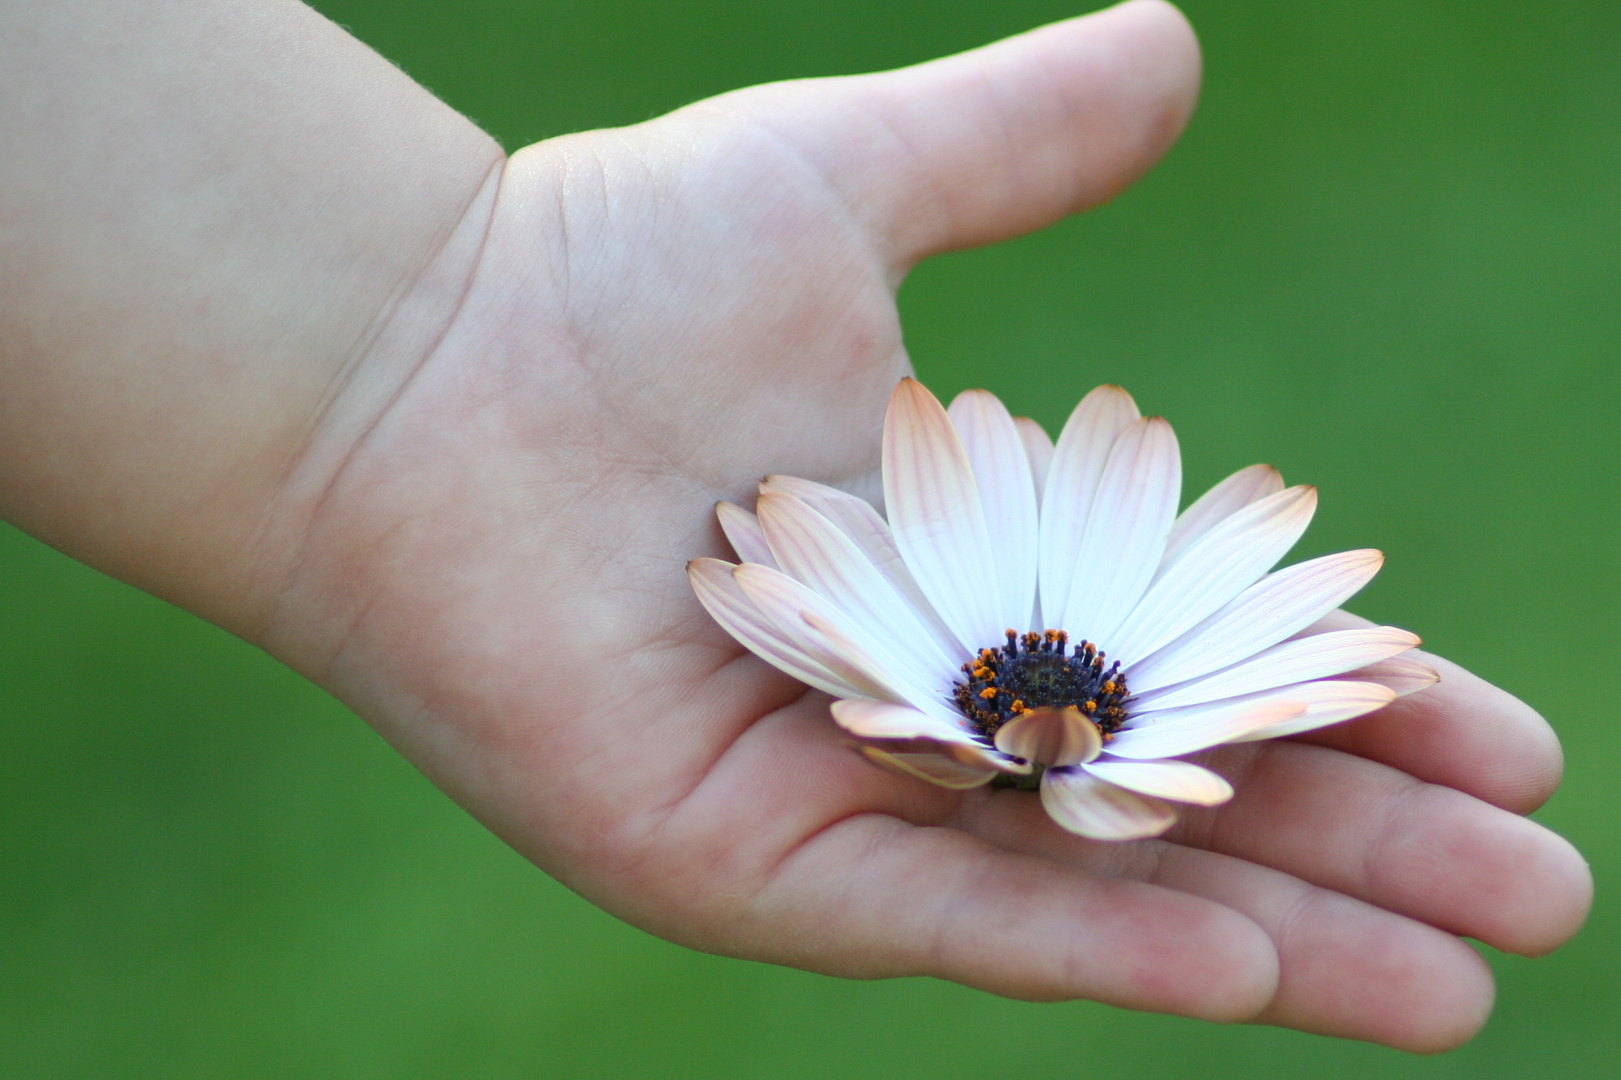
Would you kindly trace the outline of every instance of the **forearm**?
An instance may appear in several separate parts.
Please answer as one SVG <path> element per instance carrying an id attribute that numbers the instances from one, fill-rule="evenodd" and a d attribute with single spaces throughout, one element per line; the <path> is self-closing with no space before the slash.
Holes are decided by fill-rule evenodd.
<path id="1" fill-rule="evenodd" d="M 293 0 L 13 0 L 0 7 L 0 515 L 79 558 L 252 636 L 294 559 L 305 522 L 344 455 L 426 354 L 451 317 L 479 252 L 501 154 L 492 140 L 340 29 Z"/>

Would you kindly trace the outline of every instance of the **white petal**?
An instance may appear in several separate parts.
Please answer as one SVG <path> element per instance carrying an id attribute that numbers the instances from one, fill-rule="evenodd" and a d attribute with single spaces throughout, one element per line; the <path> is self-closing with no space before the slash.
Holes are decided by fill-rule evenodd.
<path id="1" fill-rule="evenodd" d="M 1299 486 L 1258 501 L 1225 518 L 1190 545 L 1176 563 L 1156 580 L 1116 634 L 1105 644 L 1111 657 L 1126 667 L 1162 648 L 1251 586 L 1291 548 L 1308 525 L 1316 507 L 1316 489 Z"/>
<path id="2" fill-rule="evenodd" d="M 1028 458 L 1038 505 L 1046 483 L 1054 451 L 1053 442 L 1041 425 L 1029 417 L 1015 417 L 1014 421 Z"/>
<path id="3" fill-rule="evenodd" d="M 732 577 L 733 564 L 713 559 L 697 559 L 688 564 L 689 579 L 699 601 L 724 629 L 753 653 L 792 677 L 837 697 L 855 694 L 857 689 L 783 636 L 769 619 L 743 593 Z"/>
<path id="4" fill-rule="evenodd" d="M 972 468 L 994 556 L 1003 627 L 1026 631 L 1035 599 L 1039 529 L 1036 497 L 1030 462 L 1012 417 L 996 396 L 982 390 L 969 390 L 958 395 L 948 410 Z"/>
<path id="5" fill-rule="evenodd" d="M 954 725 L 944 723 L 909 706 L 860 698 L 848 698 L 834 702 L 831 711 L 836 721 L 846 730 L 863 738 L 886 740 L 924 741 L 937 744 L 939 748 L 923 752 L 946 757 L 972 771 L 1029 775 L 1033 770 L 1029 764 L 1016 762 L 985 744 L 981 739 Z M 892 747 L 889 751 L 905 759 L 909 754 Z"/>
<path id="6" fill-rule="evenodd" d="M 883 437 L 883 481 L 891 532 L 907 566 L 936 611 L 969 653 L 1001 639 L 1003 630 L 993 552 L 975 481 L 963 445 L 943 407 L 919 382 L 903 378 L 890 400 Z"/>
<path id="7" fill-rule="evenodd" d="M 1092 776 L 1080 766 L 1062 769 L 1048 769 L 1042 776 L 1040 792 L 1043 806 L 1056 824 L 1072 833 L 1098 840 L 1129 840 L 1157 836 L 1166 831 L 1176 820 L 1176 811 L 1168 804 L 1151 796 L 1141 795 Z"/>
<path id="8" fill-rule="evenodd" d="M 931 673 L 915 669 L 832 604 L 788 575 L 756 564 L 742 564 L 733 571 L 734 580 L 783 636 L 855 689 L 859 697 L 905 702 L 948 722 L 962 722 L 961 714 L 942 698 L 949 688 L 930 685 Z"/>
<path id="9" fill-rule="evenodd" d="M 908 752 L 892 752 L 876 747 L 857 744 L 856 749 L 869 760 L 889 770 L 953 790 L 963 790 L 983 785 L 997 775 L 997 770 L 977 769 L 937 754 Z"/>
<path id="10" fill-rule="evenodd" d="M 907 603 L 855 545 L 834 523 L 794 496 L 769 491 L 760 496 L 758 506 L 760 525 L 781 569 L 839 607 L 858 624 L 882 640 L 891 651 L 908 659 L 918 670 L 933 670 L 950 681 L 968 654 L 959 648 L 949 655 L 938 646 Z"/>
<path id="11" fill-rule="evenodd" d="M 1167 544 L 1161 571 L 1177 559 L 1189 545 L 1231 514 L 1256 501 L 1284 490 L 1283 479 L 1276 469 L 1268 465 L 1254 465 L 1238 471 L 1213 487 L 1192 504 L 1176 519 Z"/>
<path id="12" fill-rule="evenodd" d="M 730 502 L 722 501 L 716 505 L 717 518 L 729 542 L 741 561 L 758 563 L 776 568 L 777 564 L 766 542 L 756 515 Z"/>
<path id="13" fill-rule="evenodd" d="M 1304 712 L 1308 702 L 1286 698 L 1275 693 L 1132 717 L 1129 727 L 1116 733 L 1105 747 L 1110 756 L 1137 760 L 1176 757 L 1235 740 L 1251 731 L 1279 723 Z"/>
<path id="14" fill-rule="evenodd" d="M 1180 683 L 1234 664 L 1300 631 L 1359 591 L 1380 569 L 1384 556 L 1377 550 L 1363 549 L 1326 556 L 1287 567 L 1262 579 L 1200 625 L 1145 660 L 1133 665 L 1127 674 L 1133 693 Z"/>
<path id="15" fill-rule="evenodd" d="M 1087 521 L 1097 487 L 1116 438 L 1141 415 L 1129 394 L 1117 386 L 1103 385 L 1092 391 L 1074 409 L 1057 442 L 1040 502 L 1041 512 L 1039 563 L 1040 606 L 1045 618 L 1056 623 L 1065 611 Z"/>
<path id="16" fill-rule="evenodd" d="M 1388 687 L 1374 683 L 1324 680 L 1278 691 L 1309 703 L 1302 714 L 1267 727 L 1254 730 L 1232 740 L 1236 742 L 1257 741 L 1301 733 L 1362 716 L 1384 707 L 1396 698 L 1396 692 Z"/>
<path id="17" fill-rule="evenodd" d="M 1392 657 L 1420 644 L 1418 636 L 1394 627 L 1373 627 L 1323 633 L 1284 641 L 1233 667 L 1172 688 L 1134 695 L 1135 708 L 1147 711 L 1197 704 L 1341 674 Z"/>
<path id="18" fill-rule="evenodd" d="M 1083 765 L 1084 769 L 1098 778 L 1141 794 L 1205 806 L 1214 806 L 1228 801 L 1233 795 L 1233 788 L 1223 777 L 1201 766 L 1188 762 L 1174 760 L 1154 761 L 1118 761 L 1103 759 Z"/>
<path id="19" fill-rule="evenodd" d="M 1347 678 L 1365 682 L 1374 682 L 1391 689 L 1399 698 L 1433 685 L 1440 680 L 1439 672 L 1431 666 L 1412 657 L 1396 656 L 1347 673 Z"/>
<path id="20" fill-rule="evenodd" d="M 834 653 L 859 670 L 888 675 L 883 666 L 873 664 L 872 655 L 868 650 L 868 639 L 859 639 L 850 635 L 851 626 L 837 621 L 824 614 L 806 610 L 801 615 L 802 620 L 821 636 Z M 889 683 L 898 691 L 894 697 L 939 719 L 968 731 L 970 724 L 954 703 L 947 700 L 945 696 L 932 693 L 922 684 L 897 681 Z M 882 699 L 885 695 L 862 695 Z"/>
<path id="21" fill-rule="evenodd" d="M 855 735 L 877 739 L 930 739 L 946 743 L 959 743 L 980 747 L 976 739 L 958 725 L 951 724 L 906 705 L 859 698 L 848 698 L 832 703 L 831 712 L 841 727 Z"/>
<path id="22" fill-rule="evenodd" d="M 1115 442 L 1101 477 L 1085 527 L 1060 627 L 1097 643 L 1107 643 L 1139 602 L 1158 568 L 1180 497 L 1181 467 L 1178 444 L 1169 423 L 1158 417 L 1135 421 Z"/>
<path id="23" fill-rule="evenodd" d="M 873 507 L 861 498 L 825 485 L 793 477 L 775 475 L 766 477 L 760 488 L 762 494 L 780 492 L 800 499 L 839 527 L 906 600 L 944 650 L 952 652 L 964 648 L 933 609 L 901 557 L 888 525 Z"/>

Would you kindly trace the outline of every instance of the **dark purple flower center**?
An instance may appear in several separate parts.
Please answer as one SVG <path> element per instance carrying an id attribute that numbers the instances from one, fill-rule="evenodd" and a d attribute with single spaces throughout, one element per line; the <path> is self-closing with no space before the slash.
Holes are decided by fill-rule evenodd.
<path id="1" fill-rule="evenodd" d="M 965 678 L 956 684 L 955 698 L 963 713 L 975 723 L 984 737 L 992 740 L 1000 727 L 1031 709 L 1074 707 L 1094 722 L 1107 741 L 1129 716 L 1124 706 L 1130 694 L 1118 663 L 1106 666 L 1104 654 L 1086 640 L 1068 652 L 1068 634 L 1060 629 L 1021 635 L 1006 630 L 1007 644 L 982 650 L 976 658 L 961 667 Z"/>

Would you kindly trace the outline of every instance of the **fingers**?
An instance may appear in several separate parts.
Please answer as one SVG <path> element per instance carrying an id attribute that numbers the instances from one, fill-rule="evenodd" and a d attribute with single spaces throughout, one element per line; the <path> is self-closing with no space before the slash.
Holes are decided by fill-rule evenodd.
<path id="1" fill-rule="evenodd" d="M 1149 882 L 1212 900 L 1241 913 L 1268 933 L 1279 959 L 1279 982 L 1272 1001 L 1252 1019 L 1313 1032 L 1368 1040 L 1416 1052 L 1433 1052 L 1456 1046 L 1471 1037 L 1487 1019 L 1494 995 L 1491 973 L 1477 953 L 1452 935 L 1273 870 L 1219 854 L 1158 841 L 1132 844 L 1092 843 L 1062 832 L 1047 821 L 1036 800 L 1002 792 L 973 806 L 965 816 L 965 826 L 999 845 L 1099 874 Z"/>
<path id="2" fill-rule="evenodd" d="M 1436 685 L 1397 701 L 1374 715 L 1302 736 L 1303 740 L 1379 761 L 1431 783 L 1446 785 L 1516 813 L 1528 813 L 1547 801 L 1562 778 L 1563 758 L 1557 737 L 1541 716 L 1518 699 L 1443 658 L 1416 651 L 1415 656 L 1436 668 L 1442 677 Z M 1333 628 L 1371 625 L 1366 620 L 1341 612 L 1335 613 Z"/>
<path id="3" fill-rule="evenodd" d="M 1433 1053 L 1456 1047 L 1474 1036 L 1489 1018 L 1495 994 L 1493 977 L 1485 961 L 1464 942 L 1433 927 L 1394 914 L 1352 898 L 1243 861 L 1166 844 L 1153 881 L 1226 904 L 1258 923 L 1272 938 L 1280 958 L 1279 989 L 1272 1002 L 1254 1020 L 1323 1034 L 1363 1039 L 1418 1053 Z"/>
<path id="4" fill-rule="evenodd" d="M 852 211 L 889 245 L 894 265 L 903 266 L 940 251 L 989 243 L 1035 229 L 1115 196 L 1157 161 L 1180 134 L 1194 106 L 1201 69 L 1197 42 L 1179 11 L 1161 0 L 1136 0 L 1092 15 L 1058 23 L 960 55 L 901 70 L 846 79 L 809 81 L 759 88 L 745 97 L 776 117 L 787 137 L 842 191 Z"/>
<path id="5" fill-rule="evenodd" d="M 1235 781 L 1236 798 L 1218 810 L 1189 813 L 1170 835 L 1172 839 L 1262 864 L 1457 934 L 1474 937 L 1505 951 L 1537 956 L 1559 946 L 1579 928 L 1590 906 L 1592 885 L 1587 865 L 1568 842 L 1533 822 L 1446 787 L 1426 784 L 1383 764 L 1320 747 L 1280 742 L 1222 748 L 1204 762 Z"/>
<path id="6" fill-rule="evenodd" d="M 769 959 L 849 976 L 872 977 L 930 974 L 1012 997 L 1041 1000 L 1087 998 L 1129 1007 L 1228 1021 L 1248 1018 L 1267 1005 L 1277 984 L 1276 956 L 1266 935 L 1253 922 L 1219 903 L 1150 884 L 1098 877 L 1052 861 L 1006 851 L 955 829 L 913 826 L 885 816 L 868 814 L 842 820 L 804 843 L 785 863 L 755 905 L 771 927 Z"/>
<path id="7" fill-rule="evenodd" d="M 1304 740 L 1379 761 L 1426 781 L 1458 789 L 1494 805 L 1523 815 L 1539 808 L 1553 793 L 1562 778 L 1563 756 L 1557 737 L 1543 718 L 1523 702 L 1443 658 L 1415 650 L 1411 655 L 1438 669 L 1442 681 L 1360 720 L 1311 733 Z"/>
<path id="8" fill-rule="evenodd" d="M 598 898 L 636 922 L 695 947 L 853 977 L 937 976 L 1026 1000 L 1089 998 L 1126 1006 L 1222 1020 L 1245 1019 L 1268 1005 L 1276 983 L 1276 958 L 1269 939 L 1254 923 L 1218 903 L 1143 882 L 1110 880 L 1044 859 L 1009 852 L 941 823 L 954 814 L 961 794 L 879 770 L 843 745 L 824 715 L 797 705 L 760 719 L 625 863 L 617 895 Z"/>

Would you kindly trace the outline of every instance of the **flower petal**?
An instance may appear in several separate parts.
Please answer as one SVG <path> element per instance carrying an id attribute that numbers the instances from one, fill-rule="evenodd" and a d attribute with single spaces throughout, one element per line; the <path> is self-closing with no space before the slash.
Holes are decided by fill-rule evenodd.
<path id="1" fill-rule="evenodd" d="M 1236 742 L 1257 741 L 1297 734 L 1352 719 L 1376 711 L 1394 701 L 1397 695 L 1393 689 L 1376 683 L 1323 680 L 1278 691 L 1307 702 L 1307 709 L 1301 714 L 1267 727 L 1254 730 L 1232 740 Z"/>
<path id="2" fill-rule="evenodd" d="M 1015 417 L 1014 421 L 1029 461 L 1039 508 L 1040 496 L 1044 490 L 1054 451 L 1053 442 L 1041 425 L 1029 417 Z"/>
<path id="3" fill-rule="evenodd" d="M 1085 527 L 1076 563 L 1069 571 L 1073 578 L 1059 626 L 1096 643 L 1108 642 L 1140 600 L 1159 566 L 1180 497 L 1181 465 L 1178 446 L 1172 427 L 1161 417 L 1136 420 L 1116 439 L 1100 479 Z"/>
<path id="4" fill-rule="evenodd" d="M 1003 630 L 993 551 L 975 481 L 964 447 L 943 407 L 919 382 L 903 378 L 890 400 L 883 437 L 883 481 L 891 531 L 906 565 L 936 612 L 970 653 L 1000 638 Z"/>
<path id="5" fill-rule="evenodd" d="M 774 475 L 766 477 L 760 488 L 761 494 L 780 492 L 800 499 L 839 527 L 906 600 L 917 616 L 944 650 L 949 653 L 963 648 L 955 636 L 939 617 L 907 568 L 886 522 L 871 505 L 861 498 L 828 486 L 794 477 Z"/>
<path id="6" fill-rule="evenodd" d="M 1079 766 L 1061 769 L 1048 769 L 1042 776 L 1040 791 L 1042 804 L 1054 822 L 1071 833 L 1099 840 L 1128 840 L 1159 836 L 1176 821 L 1176 810 L 1168 804 L 1151 796 L 1141 795 L 1097 778 Z"/>
<path id="7" fill-rule="evenodd" d="M 1246 733 L 1281 722 L 1304 712 L 1308 703 L 1275 693 L 1132 717 L 1130 727 L 1116 733 L 1105 747 L 1110 756 L 1137 760 L 1176 757 L 1235 740 Z"/>
<path id="8" fill-rule="evenodd" d="M 766 542 L 756 515 L 730 502 L 722 501 L 716 505 L 717 518 L 727 539 L 741 561 L 758 563 L 776 568 L 777 564 Z"/>
<path id="9" fill-rule="evenodd" d="M 1198 704 L 1341 674 L 1396 655 L 1420 644 L 1418 636 L 1395 627 L 1373 627 L 1322 633 L 1284 641 L 1235 666 L 1176 687 L 1134 695 L 1135 708 L 1147 711 Z"/>
<path id="10" fill-rule="evenodd" d="M 842 609 L 851 619 L 884 642 L 892 652 L 907 658 L 917 669 L 934 671 L 949 681 L 968 654 L 959 647 L 952 654 L 941 650 L 907 603 L 848 537 L 834 523 L 797 498 L 777 492 L 765 492 L 758 498 L 759 523 L 781 569 Z"/>
<path id="11" fill-rule="evenodd" d="M 1396 656 L 1346 673 L 1346 677 L 1357 681 L 1378 683 L 1390 689 L 1400 698 L 1433 685 L 1440 680 L 1440 674 L 1435 668 L 1414 658 L 1403 656 Z"/>
<path id="12" fill-rule="evenodd" d="M 1004 627 L 1027 631 L 1035 600 L 1039 527 L 1035 489 L 1028 456 L 1013 418 L 995 396 L 983 390 L 969 390 L 957 395 L 947 412 L 961 439 L 974 476 L 992 548 L 999 594 L 1001 621 Z"/>
<path id="13" fill-rule="evenodd" d="M 1205 806 L 1214 806 L 1228 801 L 1234 793 L 1230 784 L 1221 776 L 1199 765 L 1177 760 L 1149 761 L 1121 761 L 1101 759 L 1082 766 L 1085 770 L 1098 778 L 1141 794 Z"/>
<path id="14" fill-rule="evenodd" d="M 1067 608 L 1070 591 L 1092 502 L 1116 438 L 1141 416 L 1129 393 L 1116 386 L 1106 385 L 1094 389 L 1075 408 L 1057 441 L 1040 502 L 1041 512 L 1039 560 L 1040 607 L 1045 620 L 1058 622 Z"/>
<path id="15" fill-rule="evenodd" d="M 1195 541 L 1224 519 L 1251 503 L 1284 490 L 1284 480 L 1274 467 L 1262 464 L 1250 466 L 1231 475 L 1213 487 L 1181 513 L 1173 525 L 1163 558 L 1161 573 Z"/>
<path id="16" fill-rule="evenodd" d="M 1254 583 L 1290 549 L 1308 525 L 1316 507 L 1316 489 L 1299 486 L 1258 501 L 1225 518 L 1192 543 L 1174 565 L 1155 581 L 1108 643 L 1111 656 L 1126 668 L 1169 643 L 1216 611 Z"/>
<path id="17" fill-rule="evenodd" d="M 1326 556 L 1284 568 L 1260 580 L 1215 614 L 1147 659 L 1134 664 L 1128 673 L 1132 691 L 1140 692 L 1180 683 L 1226 667 L 1271 646 L 1308 626 L 1362 588 L 1380 569 L 1384 555 L 1370 548 Z"/>
<path id="18" fill-rule="evenodd" d="M 689 580 L 699 601 L 724 629 L 753 653 L 792 677 L 836 697 L 858 693 L 857 689 L 782 635 L 775 626 L 742 591 L 732 577 L 734 565 L 720 560 L 704 558 L 688 563 Z"/>
<path id="19" fill-rule="evenodd" d="M 997 776 L 997 770 L 976 769 L 942 755 L 926 753 L 894 752 L 862 744 L 855 744 L 855 748 L 869 760 L 893 772 L 924 780 L 932 784 L 954 790 L 963 790 L 981 786 Z"/>
<path id="20" fill-rule="evenodd" d="M 930 673 L 913 667 L 830 602 L 786 574 L 759 565 L 745 563 L 733 570 L 732 576 L 746 595 L 787 639 L 856 690 L 855 696 L 904 702 L 951 723 L 964 722 L 960 713 L 943 699 L 948 687 L 931 687 Z"/>
<path id="21" fill-rule="evenodd" d="M 837 723 L 852 734 L 873 739 L 930 739 L 945 743 L 964 743 L 980 747 L 977 740 L 960 726 L 949 723 L 906 705 L 861 698 L 848 698 L 833 702 L 831 711 Z"/>
<path id="22" fill-rule="evenodd" d="M 859 669 L 881 671 L 871 666 L 871 656 L 863 640 L 849 635 L 850 626 L 828 618 L 822 613 L 804 611 L 801 617 L 807 625 L 820 634 L 837 655 Z M 931 715 L 966 728 L 969 723 L 954 703 L 948 701 L 945 694 L 935 695 L 922 683 L 891 682 L 900 691 L 895 700 L 903 701 Z M 871 697 L 880 695 L 862 695 Z"/>
<path id="23" fill-rule="evenodd" d="M 995 748 L 1013 759 L 1050 766 L 1066 766 L 1088 762 L 1097 757 L 1102 747 L 1101 735 L 1097 726 L 1075 707 L 1031 709 L 1009 721 L 996 731 Z"/>

